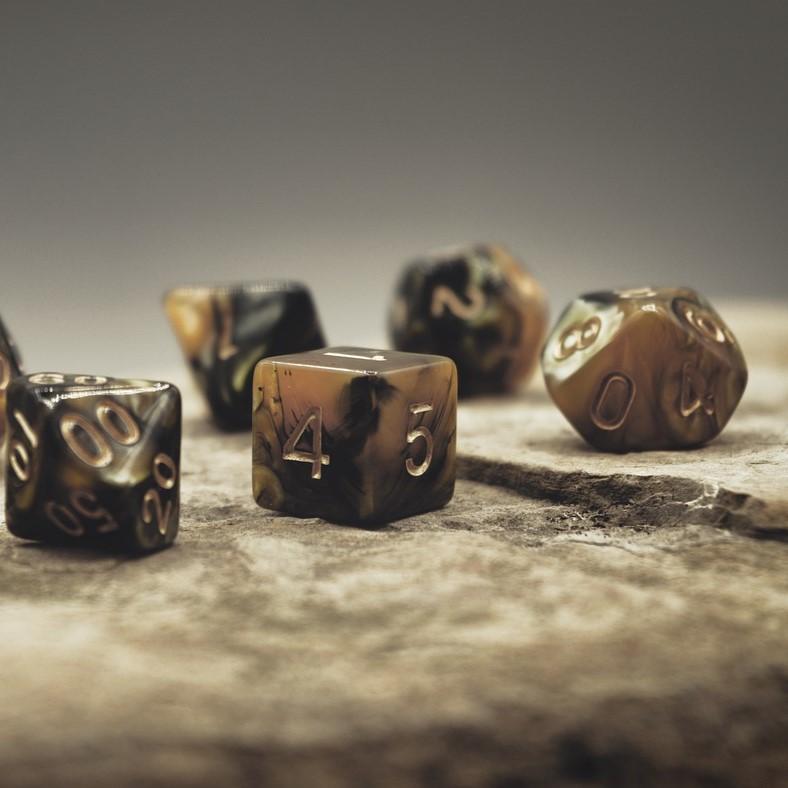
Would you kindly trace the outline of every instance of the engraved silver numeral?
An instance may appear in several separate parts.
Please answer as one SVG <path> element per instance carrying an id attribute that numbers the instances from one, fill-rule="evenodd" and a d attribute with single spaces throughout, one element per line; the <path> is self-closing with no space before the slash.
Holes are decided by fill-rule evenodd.
<path id="1" fill-rule="evenodd" d="M 143 501 L 143 521 L 149 525 L 155 521 L 158 532 L 163 536 L 166 534 L 172 510 L 172 502 L 169 500 L 164 508 L 158 490 L 154 489 L 150 489 L 145 494 Z"/>
<path id="2" fill-rule="evenodd" d="M 602 325 L 601 319 L 597 316 L 592 316 L 585 321 L 571 324 L 562 334 L 554 352 L 555 359 L 561 361 L 571 357 L 575 352 L 587 349 L 595 342 L 600 333 Z"/>
<path id="3" fill-rule="evenodd" d="M 29 378 L 29 382 L 38 385 L 58 385 L 66 383 L 65 375 L 61 373 L 47 372 L 34 374 Z M 108 378 L 103 376 L 81 375 L 74 376 L 74 383 L 78 385 L 101 385 L 108 382 Z"/>
<path id="4" fill-rule="evenodd" d="M 370 356 L 358 354 L 353 354 L 329 351 L 322 354 L 326 356 L 345 358 L 362 360 L 380 362 L 386 361 L 385 357 L 382 353 L 375 351 L 370 351 L 374 354 Z"/>
<path id="5" fill-rule="evenodd" d="M 59 421 L 59 430 L 66 444 L 75 456 L 84 463 L 95 468 L 107 467 L 113 461 L 114 453 L 107 437 L 119 445 L 128 446 L 136 444 L 141 436 L 141 430 L 131 413 L 121 405 L 110 400 L 103 400 L 96 406 L 96 416 L 102 428 L 100 429 L 81 414 L 74 412 L 65 413 Z M 29 481 L 32 461 L 30 450 L 35 450 L 38 445 L 38 439 L 33 429 L 25 417 L 19 410 L 15 409 L 12 415 L 29 442 L 30 449 L 18 438 L 13 439 L 9 448 L 9 465 L 19 480 L 24 482 Z"/>
<path id="6" fill-rule="evenodd" d="M 59 421 L 60 432 L 67 445 L 79 460 L 95 469 L 106 467 L 114 460 L 114 454 L 108 438 L 119 445 L 128 446 L 136 444 L 141 436 L 141 430 L 131 413 L 119 403 L 107 399 L 99 402 L 96 406 L 96 418 L 101 426 L 101 430 L 81 414 L 74 412 L 64 414 Z"/>
<path id="7" fill-rule="evenodd" d="M 73 538 L 78 538 L 83 536 L 85 532 L 85 528 L 74 513 L 66 506 L 50 500 L 45 506 L 44 510 L 48 520 L 60 530 Z"/>
<path id="8" fill-rule="evenodd" d="M 21 482 L 29 481 L 31 468 L 31 459 L 30 454 L 24 444 L 14 439 L 9 448 L 9 464 L 14 473 Z"/>
<path id="9" fill-rule="evenodd" d="M 77 413 L 68 413 L 61 418 L 59 426 L 61 435 L 72 452 L 84 463 L 95 468 L 102 468 L 107 466 L 112 462 L 114 455 L 108 441 L 102 432 L 82 415 Z"/>
<path id="10" fill-rule="evenodd" d="M 710 381 L 706 380 L 697 368 L 691 362 L 687 362 L 683 365 L 680 407 L 681 416 L 687 418 L 701 408 L 708 415 L 713 415 L 715 411 L 714 392 Z"/>
<path id="11" fill-rule="evenodd" d="M 69 499 L 72 506 L 81 516 L 90 520 L 97 522 L 96 529 L 98 533 L 108 533 L 117 530 L 119 526 L 109 511 L 99 505 L 98 499 L 94 493 L 86 490 L 76 490 L 70 494 Z"/>
<path id="12" fill-rule="evenodd" d="M 96 407 L 96 416 L 101 426 L 114 442 L 121 445 L 128 446 L 136 444 L 141 436 L 140 427 L 131 415 L 128 410 L 112 400 L 107 399 L 101 401 Z"/>
<path id="13" fill-rule="evenodd" d="M 14 473 L 21 482 L 26 482 L 30 479 L 31 465 L 31 459 L 30 454 L 24 444 L 14 439 L 9 449 L 9 464 Z"/>
<path id="14" fill-rule="evenodd" d="M 153 466 L 153 473 L 155 481 L 161 489 L 168 490 L 173 489 L 176 483 L 178 475 L 177 467 L 173 459 L 163 452 L 157 454 L 154 459 Z M 167 470 L 166 474 L 162 472 L 162 468 Z"/>
<path id="15" fill-rule="evenodd" d="M 63 374 L 59 373 L 51 373 L 48 372 L 44 373 L 38 373 L 33 375 L 29 378 L 29 382 L 39 385 L 62 384 L 65 382 L 65 378 Z"/>
<path id="16" fill-rule="evenodd" d="M 674 310 L 691 326 L 706 337 L 721 344 L 734 344 L 735 340 L 729 330 L 722 324 L 718 320 L 709 310 L 683 298 L 676 298 L 674 302 Z"/>
<path id="17" fill-rule="evenodd" d="M 422 476 L 428 469 L 432 461 L 434 446 L 434 442 L 432 434 L 426 426 L 420 426 L 412 430 L 409 430 L 407 434 L 407 444 L 412 444 L 421 437 L 425 442 L 426 446 L 424 458 L 420 464 L 416 465 L 411 457 L 407 458 L 405 464 L 408 474 L 414 477 Z M 409 413 L 414 416 L 424 413 L 433 411 L 433 405 L 426 403 L 415 403 L 409 405 Z"/>
<path id="18" fill-rule="evenodd" d="M 32 448 L 37 448 L 38 444 L 38 439 L 33 429 L 23 414 L 18 409 L 14 409 L 13 413 L 13 417 L 24 433 Z"/>
<path id="19" fill-rule="evenodd" d="M 479 316 L 484 309 L 486 302 L 483 292 L 475 285 L 468 286 L 465 293 L 466 303 L 459 298 L 453 289 L 444 285 L 439 285 L 434 288 L 432 298 L 430 310 L 433 317 L 440 318 L 446 309 L 455 316 L 464 320 L 471 320 Z"/>
<path id="20" fill-rule="evenodd" d="M 73 490 L 69 496 L 70 507 L 50 500 L 43 509 L 48 520 L 59 529 L 73 538 L 78 538 L 84 535 L 86 531 L 83 519 L 95 522 L 97 532 L 103 534 L 112 532 L 118 529 L 118 524 L 109 511 L 100 505 L 98 499 L 92 492 L 85 490 Z"/>
<path id="21" fill-rule="evenodd" d="M 144 494 L 142 509 L 143 513 L 142 518 L 144 523 L 149 525 L 155 522 L 158 531 L 161 536 L 166 536 L 173 509 L 173 502 L 168 500 L 164 506 L 158 489 L 151 488 Z M 170 490 L 175 486 L 178 474 L 177 467 L 173 459 L 164 453 L 158 453 L 153 460 L 152 472 L 157 485 L 161 490 Z M 162 473 L 162 469 L 166 469 L 166 473 Z"/>
<path id="22" fill-rule="evenodd" d="M 12 415 L 14 420 L 19 426 L 30 445 L 30 449 L 18 438 L 13 439 L 9 447 L 9 465 L 14 473 L 21 482 L 27 482 L 30 477 L 32 461 L 30 452 L 35 450 L 38 446 L 38 439 L 33 429 L 21 411 L 14 409 Z"/>
<path id="23" fill-rule="evenodd" d="M 330 456 L 322 453 L 322 409 L 317 405 L 308 410 L 301 419 L 283 447 L 283 460 L 288 461 L 307 462 L 312 464 L 311 477 L 316 480 L 321 479 L 322 473 L 322 465 L 330 465 Z M 311 429 L 312 435 L 312 449 L 310 453 L 296 448 L 299 441 L 307 429 Z"/>
<path id="24" fill-rule="evenodd" d="M 607 431 L 612 431 L 621 427 L 627 419 L 636 395 L 636 385 L 633 379 L 623 372 L 613 372 L 604 377 L 592 406 L 590 415 L 593 423 L 600 429 Z"/>

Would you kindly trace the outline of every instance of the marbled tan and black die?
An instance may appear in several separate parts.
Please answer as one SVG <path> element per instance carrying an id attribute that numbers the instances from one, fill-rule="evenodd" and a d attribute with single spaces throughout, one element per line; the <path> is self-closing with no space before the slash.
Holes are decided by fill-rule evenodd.
<path id="1" fill-rule="evenodd" d="M 566 308 L 545 344 L 542 362 L 547 389 L 560 409 L 579 433 L 594 446 L 602 450 L 620 452 L 635 450 L 686 448 L 698 446 L 716 437 L 727 423 L 741 399 L 747 380 L 747 366 L 735 337 L 711 305 L 694 290 L 683 288 L 643 288 L 592 293 L 579 297 Z"/>
<path id="2" fill-rule="evenodd" d="M 251 422 L 252 380 L 255 364 L 264 357 L 319 348 L 326 344 L 313 300 L 307 287 L 293 282 L 265 282 L 224 286 L 191 286 L 175 288 L 167 293 L 164 300 L 165 310 L 199 387 L 206 399 L 216 424 L 226 430 L 249 429 Z"/>
<path id="3" fill-rule="evenodd" d="M 378 524 L 444 506 L 453 497 L 455 479 L 457 375 L 454 363 L 446 357 L 344 347 L 266 359 L 257 365 L 254 382 L 253 453 L 253 484 L 255 500 L 263 507 L 301 516 L 314 516 L 341 523 Z"/>
<path id="4" fill-rule="evenodd" d="M 40 373 L 15 379 L 8 388 L 9 443 L 6 476 L 6 520 L 9 531 L 20 538 L 57 543 L 75 543 L 133 552 L 147 552 L 170 545 L 176 538 L 179 521 L 181 402 L 179 390 L 168 383 L 57 373 Z"/>
<path id="5" fill-rule="evenodd" d="M 543 291 L 531 274 L 502 245 L 478 244 L 472 246 L 431 253 L 407 266 L 398 284 L 390 313 L 389 325 L 392 343 L 398 350 L 445 355 L 453 359 L 457 365 L 460 396 L 511 392 L 529 377 L 536 365 L 547 326 L 547 305 Z"/>
<path id="6" fill-rule="evenodd" d="M 0 452 L 4 446 L 6 429 L 5 410 L 6 390 L 13 379 L 22 374 L 22 368 L 21 359 L 15 344 L 10 334 L 0 319 Z"/>

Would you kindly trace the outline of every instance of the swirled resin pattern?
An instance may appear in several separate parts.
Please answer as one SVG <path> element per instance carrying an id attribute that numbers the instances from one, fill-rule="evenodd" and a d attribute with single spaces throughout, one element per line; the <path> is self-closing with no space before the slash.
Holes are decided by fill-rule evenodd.
<path id="1" fill-rule="evenodd" d="M 134 552 L 157 550 L 174 542 L 179 522 L 181 400 L 179 391 L 169 383 L 48 372 L 15 379 L 8 389 L 9 438 L 6 478 L 6 522 L 11 533 L 22 538 L 48 542 L 85 545 Z"/>
<path id="2" fill-rule="evenodd" d="M 573 301 L 562 314 L 543 348 L 542 363 L 546 385 L 551 396 L 575 429 L 593 446 L 608 451 L 686 448 L 702 445 L 719 435 L 738 405 L 747 383 L 747 365 L 734 335 L 713 307 L 694 290 L 683 288 L 647 288 L 589 293 Z"/>
<path id="3" fill-rule="evenodd" d="M 445 355 L 453 359 L 457 365 L 460 395 L 494 394 L 513 391 L 529 377 L 536 365 L 546 329 L 547 307 L 543 291 L 532 275 L 502 245 L 478 244 L 471 246 L 434 252 L 409 264 L 401 276 L 390 311 L 389 322 L 392 343 L 398 350 Z"/>
<path id="4" fill-rule="evenodd" d="M 453 496 L 455 476 L 456 429 L 456 372 L 454 364 L 445 357 L 341 347 L 267 359 L 258 364 L 254 378 L 253 457 L 254 496 L 261 506 L 301 516 L 315 516 L 338 522 L 376 524 L 444 506 Z"/>
<path id="5" fill-rule="evenodd" d="M 319 348 L 326 344 L 312 297 L 305 287 L 296 283 L 276 281 L 225 286 L 191 286 L 175 288 L 166 294 L 164 301 L 165 310 L 199 388 L 203 394 L 216 424 L 226 430 L 248 429 L 251 422 L 251 386 L 254 367 L 264 357 Z"/>

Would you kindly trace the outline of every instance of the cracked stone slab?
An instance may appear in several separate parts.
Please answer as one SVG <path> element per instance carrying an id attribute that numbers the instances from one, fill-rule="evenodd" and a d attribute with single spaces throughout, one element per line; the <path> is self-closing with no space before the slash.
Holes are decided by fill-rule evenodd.
<path id="1" fill-rule="evenodd" d="M 661 785 L 778 786 L 788 769 L 788 544 L 772 539 L 779 523 L 754 520 L 747 505 L 777 506 L 781 499 L 768 478 L 786 472 L 777 445 L 785 427 L 785 399 L 763 397 L 757 380 L 782 379 L 788 360 L 780 355 L 778 343 L 750 359 L 755 374 L 741 409 L 718 444 L 684 457 L 599 457 L 585 449 L 557 419 L 556 448 L 532 440 L 541 428 L 512 403 L 469 403 L 461 408 L 463 476 L 448 507 L 371 531 L 285 517 L 259 509 L 251 498 L 250 437 L 221 434 L 197 418 L 199 403 L 187 395 L 183 453 L 182 530 L 175 548 L 136 560 L 29 544 L 0 532 L 0 784 L 7 786 L 382 786 Z M 700 485 L 732 486 L 728 503 L 709 487 L 717 514 L 692 498 Z M 536 388 L 522 403 L 553 419 Z M 512 456 L 495 458 L 508 431 Z M 723 311 L 746 346 L 747 331 Z M 499 424 L 488 447 L 482 442 L 490 423 Z M 744 458 L 756 469 L 763 459 L 763 486 Z"/>

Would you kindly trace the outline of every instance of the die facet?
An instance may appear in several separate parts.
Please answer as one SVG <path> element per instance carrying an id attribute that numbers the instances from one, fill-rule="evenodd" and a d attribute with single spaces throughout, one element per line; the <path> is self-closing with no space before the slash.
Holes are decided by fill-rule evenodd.
<path id="1" fill-rule="evenodd" d="M 390 334 L 394 347 L 402 351 L 444 355 L 453 359 L 457 365 L 460 396 L 511 392 L 529 377 L 537 363 L 547 326 L 547 303 L 542 289 L 534 278 L 510 252 L 500 245 L 478 244 L 470 246 L 431 253 L 407 266 L 398 284 L 389 317 Z"/>
<path id="2" fill-rule="evenodd" d="M 165 295 L 164 304 L 166 313 L 198 385 L 205 397 L 216 424 L 225 430 L 248 429 L 251 423 L 252 381 L 255 364 L 264 357 L 304 351 L 322 347 L 326 344 L 313 300 L 308 290 L 300 284 L 289 282 L 264 282 L 226 286 L 192 286 L 175 288 Z"/>
<path id="3" fill-rule="evenodd" d="M 257 365 L 254 378 L 253 429 L 253 486 L 255 499 L 261 506 L 299 516 L 318 517 L 341 523 L 377 524 L 444 506 L 452 498 L 455 479 L 457 374 L 454 363 L 446 357 L 347 347 L 335 347 L 309 352 L 265 359 Z"/>
<path id="4" fill-rule="evenodd" d="M 732 332 L 706 300 L 691 289 L 639 289 L 589 293 L 573 301 L 562 314 L 544 347 L 542 363 L 547 390 L 571 424 L 591 444 L 601 450 L 617 452 L 695 447 L 710 441 L 720 433 L 738 405 L 747 383 L 747 369 L 743 354 Z"/>
<path id="5" fill-rule="evenodd" d="M 4 447 L 6 429 L 5 410 L 6 390 L 13 379 L 22 373 L 20 358 L 13 339 L 0 319 L 0 450 Z"/>
<path id="6" fill-rule="evenodd" d="M 14 379 L 7 391 L 9 434 L 6 480 L 6 522 L 11 533 L 22 538 L 53 543 L 73 543 L 134 552 L 146 552 L 164 547 L 175 541 L 179 523 L 181 402 L 179 390 L 168 383 L 55 373 L 40 373 Z"/>

